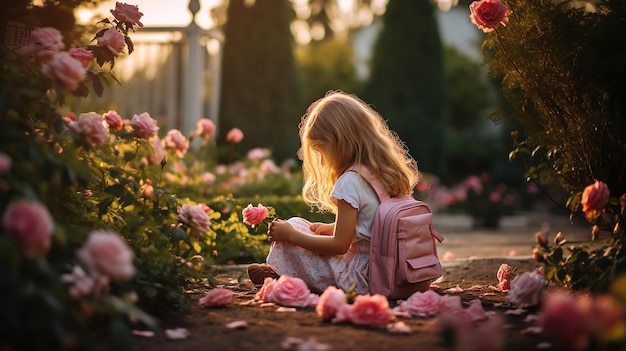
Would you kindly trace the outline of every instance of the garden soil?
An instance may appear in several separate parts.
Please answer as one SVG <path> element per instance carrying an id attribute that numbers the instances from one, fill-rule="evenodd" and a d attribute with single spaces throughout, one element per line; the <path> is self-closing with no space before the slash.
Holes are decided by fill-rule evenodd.
<path id="1" fill-rule="evenodd" d="M 350 324 L 336 324 L 322 321 L 316 314 L 314 308 L 299 308 L 291 312 L 278 312 L 276 307 L 245 306 L 241 304 L 254 298 L 257 288 L 247 278 L 244 266 L 224 266 L 214 273 L 219 284 L 234 291 L 236 295 L 228 306 L 220 308 L 201 308 L 197 301 L 209 289 L 203 286 L 189 290 L 191 301 L 188 313 L 172 312 L 160 317 L 161 324 L 154 336 L 149 338 L 136 336 L 134 340 L 134 350 L 141 351 L 207 350 L 272 351 L 298 348 L 285 348 L 281 345 L 289 336 L 306 340 L 313 338 L 324 345 L 316 350 L 366 351 L 383 350 L 399 351 L 404 350 L 456 350 L 445 345 L 442 331 L 435 318 L 401 318 L 412 330 L 407 334 L 392 333 L 384 328 L 363 327 Z M 444 290 L 458 286 L 465 291 L 458 293 L 464 303 L 480 298 L 484 309 L 491 314 L 485 323 L 496 320 L 501 330 L 480 336 L 483 338 L 497 338 L 499 333 L 505 344 L 500 350 L 533 350 L 546 343 L 545 337 L 540 334 L 528 334 L 521 332 L 534 324 L 525 321 L 527 316 L 537 311 L 530 310 L 520 315 L 505 314 L 508 309 L 499 306 L 507 294 L 496 291 L 491 287 L 498 284 L 496 273 L 501 264 L 506 263 L 515 268 L 517 274 L 539 268 L 539 264 L 528 257 L 515 257 L 444 260 L 444 277 L 434 290 L 442 294 Z M 173 340 L 166 338 L 165 329 L 186 328 L 189 332 L 187 339 Z M 248 327 L 240 329 L 230 329 L 225 326 L 234 321 L 245 321 Z M 475 349 L 463 344 L 462 350 Z M 477 286 L 481 288 L 468 289 Z"/>

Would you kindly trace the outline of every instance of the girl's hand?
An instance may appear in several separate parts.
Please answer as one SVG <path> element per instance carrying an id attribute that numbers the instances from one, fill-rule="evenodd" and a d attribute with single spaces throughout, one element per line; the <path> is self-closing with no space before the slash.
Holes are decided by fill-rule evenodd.
<path id="1" fill-rule="evenodd" d="M 268 240 L 272 241 L 283 242 L 290 242 L 291 235 L 295 230 L 291 224 L 283 220 L 275 219 L 269 224 L 268 229 Z"/>
<path id="2" fill-rule="evenodd" d="M 311 223 L 309 229 L 315 233 L 319 235 L 323 235 L 330 236 L 334 235 L 334 233 L 335 223 L 321 223 L 315 222 L 317 223 Z"/>

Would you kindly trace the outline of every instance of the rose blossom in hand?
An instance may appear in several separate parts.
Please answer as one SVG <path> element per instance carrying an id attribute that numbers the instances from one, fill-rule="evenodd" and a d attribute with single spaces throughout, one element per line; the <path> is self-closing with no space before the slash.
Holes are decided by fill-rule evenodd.
<path id="1" fill-rule="evenodd" d="M 102 230 L 94 230 L 89 235 L 86 242 L 77 252 L 77 257 L 93 276 L 104 276 L 116 281 L 124 281 L 129 280 L 135 275 L 135 268 L 133 264 L 134 253 L 125 240 L 118 233 Z"/>
<path id="2" fill-rule="evenodd" d="M 250 203 L 248 206 L 242 210 L 243 222 L 253 227 L 263 222 L 267 217 L 269 212 L 267 208 L 261 204 L 258 204 L 257 207 L 253 207 Z"/>
<path id="3" fill-rule="evenodd" d="M 2 219 L 3 228 L 7 236 L 18 243 L 24 255 L 30 257 L 41 257 L 46 255 L 51 245 L 51 236 L 54 229 L 54 222 L 46 206 L 39 202 L 25 199 L 11 202 L 6 209 Z"/>
<path id="4" fill-rule="evenodd" d="M 508 16 L 512 11 L 500 0 L 483 0 L 472 2 L 469 7 L 470 11 L 470 21 L 485 33 L 493 31 L 497 26 L 501 24 L 505 27 L 508 22 Z"/>

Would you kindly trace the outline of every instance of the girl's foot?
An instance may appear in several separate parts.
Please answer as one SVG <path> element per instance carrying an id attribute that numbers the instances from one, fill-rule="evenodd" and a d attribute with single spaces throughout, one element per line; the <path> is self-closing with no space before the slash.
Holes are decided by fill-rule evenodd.
<path id="1" fill-rule="evenodd" d="M 264 284 L 265 278 L 269 277 L 277 280 L 280 276 L 267 264 L 263 264 L 253 263 L 248 266 L 247 271 L 249 277 L 254 284 Z"/>

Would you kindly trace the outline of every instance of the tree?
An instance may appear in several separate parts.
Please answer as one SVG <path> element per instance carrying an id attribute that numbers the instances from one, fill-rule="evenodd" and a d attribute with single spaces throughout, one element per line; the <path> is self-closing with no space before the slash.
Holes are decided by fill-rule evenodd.
<path id="1" fill-rule="evenodd" d="M 233 127 L 241 128 L 245 136 L 239 147 L 244 150 L 256 147 L 269 147 L 276 159 L 294 158 L 297 148 L 297 126 L 303 111 L 298 110 L 300 100 L 293 47 L 293 38 L 289 27 L 294 16 L 290 2 L 286 0 L 267 0 L 252 2 L 241 0 L 230 0 L 227 12 L 228 17 L 224 29 L 225 38 L 223 55 L 220 124 L 220 138 L 224 140 L 226 133 Z"/>
<path id="2" fill-rule="evenodd" d="M 355 70 L 354 63 L 354 54 L 348 41 L 335 37 L 323 41 L 317 42 L 313 42 L 305 46 L 300 46 L 296 52 L 302 85 L 303 104 L 307 105 L 320 98 L 329 90 L 340 90 L 352 93 L 357 92 L 360 86 Z"/>
<path id="3" fill-rule="evenodd" d="M 445 178 L 446 169 L 447 119 L 445 85 L 442 46 L 432 2 L 428 0 L 418 0 L 412 1 L 390 0 L 382 18 L 383 28 L 374 46 L 371 69 L 371 74 L 362 94 L 363 99 L 373 105 L 406 143 L 410 152 L 418 162 L 422 171 L 432 173 Z"/>

